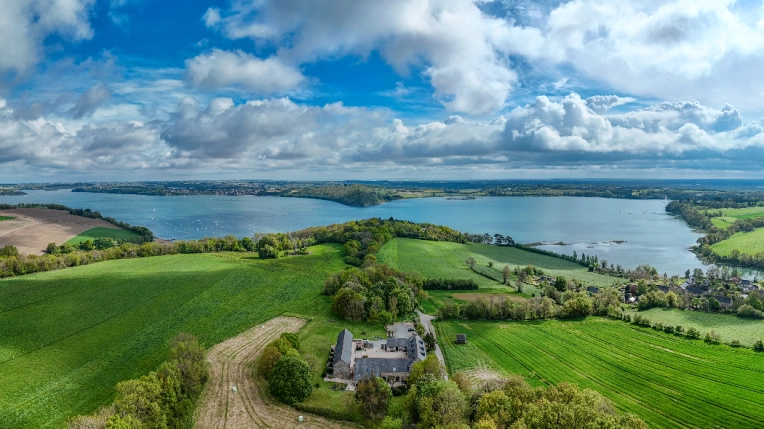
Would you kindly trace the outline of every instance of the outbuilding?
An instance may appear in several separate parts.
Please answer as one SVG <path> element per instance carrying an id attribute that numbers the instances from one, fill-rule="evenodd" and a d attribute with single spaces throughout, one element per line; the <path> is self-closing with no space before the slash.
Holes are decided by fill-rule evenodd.
<path id="1" fill-rule="evenodd" d="M 466 334 L 457 334 L 456 337 L 456 343 L 459 344 L 465 344 L 467 343 L 467 339 Z"/>

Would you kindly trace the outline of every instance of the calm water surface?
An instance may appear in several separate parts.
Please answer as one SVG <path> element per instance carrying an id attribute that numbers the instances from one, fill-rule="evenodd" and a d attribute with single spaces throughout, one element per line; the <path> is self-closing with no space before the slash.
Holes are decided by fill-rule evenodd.
<path id="1" fill-rule="evenodd" d="M 688 268 L 703 267 L 700 262 L 688 249 L 701 234 L 693 232 L 682 220 L 664 213 L 667 201 L 566 197 L 486 197 L 473 200 L 449 200 L 445 198 L 434 198 L 403 200 L 367 208 L 356 208 L 321 200 L 275 197 L 242 196 L 236 197 L 203 195 L 163 197 L 113 194 L 79 193 L 60 191 L 27 191 L 28 196 L 0 197 L 0 203 L 57 203 L 76 208 L 89 208 L 132 224 L 147 226 L 160 238 L 190 239 L 231 234 L 241 237 L 257 232 L 282 232 L 373 217 L 401 219 L 447 225 L 462 232 L 510 235 L 518 242 L 562 242 L 567 245 L 550 245 L 543 248 L 561 253 L 595 254 L 611 263 L 631 268 L 641 264 L 649 264 L 670 275 L 683 273 Z M 620 245 L 613 241 L 626 241 Z"/>

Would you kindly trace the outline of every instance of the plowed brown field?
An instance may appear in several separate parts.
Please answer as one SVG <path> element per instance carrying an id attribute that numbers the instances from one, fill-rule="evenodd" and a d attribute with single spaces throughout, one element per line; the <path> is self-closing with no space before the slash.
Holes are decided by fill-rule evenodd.
<path id="1" fill-rule="evenodd" d="M 41 255 L 49 243 L 53 242 L 60 245 L 77 235 L 94 227 L 120 229 L 116 226 L 101 219 L 93 219 L 72 215 L 66 211 L 62 210 L 39 209 L 33 208 L 18 208 L 20 209 L 4 210 L 0 211 L 0 216 L 13 216 L 17 218 L 0 222 L 0 247 L 8 245 L 15 246 L 21 254 L 30 254 Z"/>
<path id="2" fill-rule="evenodd" d="M 210 364 L 210 378 L 201 399 L 195 415 L 195 427 L 199 429 L 224 428 L 319 428 L 336 429 L 357 427 L 350 423 L 336 421 L 298 411 L 269 398 L 260 391 L 261 387 L 256 384 L 251 376 L 252 364 L 267 344 L 277 338 L 284 332 L 297 332 L 306 323 L 303 319 L 284 317 L 277 317 L 262 325 L 257 326 L 235 337 L 215 346 L 209 351 L 207 359 Z M 304 416 L 304 422 L 298 423 L 299 415 Z"/>

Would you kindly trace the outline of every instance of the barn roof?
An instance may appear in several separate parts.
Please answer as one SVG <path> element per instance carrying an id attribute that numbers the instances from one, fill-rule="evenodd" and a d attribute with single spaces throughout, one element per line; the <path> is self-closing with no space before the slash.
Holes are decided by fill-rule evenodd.
<path id="1" fill-rule="evenodd" d="M 353 336 L 351 332 L 347 329 L 343 329 L 338 335 L 334 358 L 333 363 L 335 364 L 341 361 L 349 364 L 351 363 L 351 359 L 353 347 Z"/>
<path id="2" fill-rule="evenodd" d="M 356 359 L 354 371 L 354 379 L 359 380 L 364 377 L 373 373 L 375 376 L 379 376 L 384 373 L 403 372 L 405 373 L 410 372 L 410 365 L 414 362 L 410 359 L 406 358 L 389 359 L 383 358 L 359 358 L 361 359 Z"/>

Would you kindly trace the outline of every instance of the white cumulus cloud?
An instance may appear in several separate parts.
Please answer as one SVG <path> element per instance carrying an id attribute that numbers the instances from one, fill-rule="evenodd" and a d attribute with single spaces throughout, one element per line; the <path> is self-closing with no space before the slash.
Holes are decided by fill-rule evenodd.
<path id="1" fill-rule="evenodd" d="M 306 79 L 299 70 L 284 63 L 277 57 L 261 59 L 240 51 L 225 51 L 217 49 L 213 50 L 186 61 L 187 73 L 187 81 L 194 87 L 204 89 L 217 89 L 232 86 L 238 86 L 258 93 L 276 93 L 298 88 Z"/>

